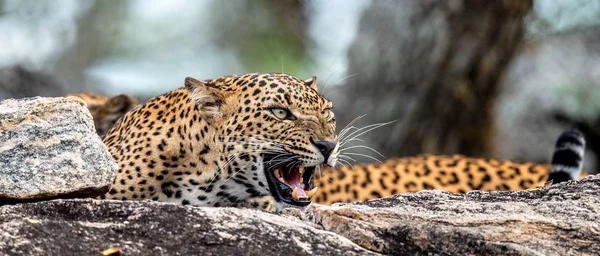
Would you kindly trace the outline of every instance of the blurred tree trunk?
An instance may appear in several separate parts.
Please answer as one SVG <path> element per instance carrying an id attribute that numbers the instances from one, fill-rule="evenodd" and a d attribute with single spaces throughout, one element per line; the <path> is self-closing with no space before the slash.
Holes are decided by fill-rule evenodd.
<path id="1" fill-rule="evenodd" d="M 524 17 L 532 7 L 532 0 L 496 0 L 492 1 L 462 0 L 439 1 L 435 0 L 417 1 L 374 1 L 361 18 L 359 31 L 349 51 L 349 74 L 357 74 L 342 90 L 344 95 L 336 107 L 341 126 L 360 114 L 369 114 L 358 124 L 366 124 L 398 120 L 376 132 L 371 132 L 363 137 L 367 144 L 379 150 L 388 157 L 429 153 L 441 154 L 460 153 L 472 156 L 484 156 L 492 154 L 491 140 L 494 129 L 492 112 L 501 76 L 522 40 L 524 32 Z"/>
<path id="2" fill-rule="evenodd" d="M 89 79 L 85 72 L 91 66 L 101 57 L 108 54 L 115 43 L 115 35 L 118 34 L 125 16 L 126 7 L 126 3 L 121 1 L 95 1 L 87 11 L 87 12 L 78 18 L 77 27 L 77 39 L 73 45 L 68 49 L 64 51 L 65 54 L 58 59 L 53 65 L 53 70 L 59 73 L 61 77 L 71 88 L 70 92 L 77 92 L 100 91 L 94 81 Z"/>

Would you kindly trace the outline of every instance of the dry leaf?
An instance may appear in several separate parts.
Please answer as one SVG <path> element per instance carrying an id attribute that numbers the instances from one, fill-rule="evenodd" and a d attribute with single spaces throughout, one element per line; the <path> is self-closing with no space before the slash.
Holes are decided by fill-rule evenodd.
<path id="1" fill-rule="evenodd" d="M 121 249 L 117 247 L 111 247 L 113 248 L 109 248 L 101 252 L 102 255 L 107 256 L 122 256 L 123 254 Z"/>
<path id="2" fill-rule="evenodd" d="M 41 223 L 41 221 L 36 219 L 32 219 L 25 217 L 24 219 L 30 223 L 35 224 Z"/>

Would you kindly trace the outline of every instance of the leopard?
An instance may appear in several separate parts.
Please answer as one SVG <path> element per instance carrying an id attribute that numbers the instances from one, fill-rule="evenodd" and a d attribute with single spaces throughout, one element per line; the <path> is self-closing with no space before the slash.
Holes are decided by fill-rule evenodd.
<path id="1" fill-rule="evenodd" d="M 87 105 L 89 111 L 92 116 L 96 131 L 101 138 L 105 136 L 109 129 L 113 127 L 119 119 L 136 106 L 137 102 L 135 98 L 125 94 L 121 94 L 111 97 L 109 97 L 95 93 L 71 93 L 64 96 L 68 97 L 72 96 L 81 98 Z"/>
<path id="2" fill-rule="evenodd" d="M 452 155 L 439 155 L 423 154 L 411 157 L 398 157 L 392 158 L 382 163 L 369 163 L 341 166 L 334 171 L 323 171 L 314 176 L 315 188 L 319 188 L 312 199 L 315 203 L 327 205 L 342 202 L 354 202 L 375 199 L 402 193 L 434 189 L 460 194 L 474 190 L 493 191 L 510 191 L 528 189 L 550 181 L 557 183 L 584 177 L 590 173 L 581 171 L 585 140 L 582 133 L 574 130 L 569 130 L 560 135 L 557 141 L 551 163 L 517 162 L 513 161 L 470 157 L 458 154 Z M 273 208 L 272 198 L 256 198 L 240 205 L 260 205 L 264 208 Z M 90 107 L 106 105 L 108 97 L 97 96 L 93 97 L 83 98 Z M 94 120 L 101 118 L 96 116 L 92 113 Z M 97 99 L 92 102 L 89 98 Z"/>
<path id="3" fill-rule="evenodd" d="M 316 185 L 320 191 L 313 199 L 315 203 L 327 205 L 342 202 L 355 202 L 381 198 L 403 193 L 437 189 L 456 194 L 464 194 L 473 190 L 492 191 L 509 191 L 522 190 L 579 179 L 590 174 L 582 171 L 585 145 L 583 134 L 575 130 L 567 130 L 558 137 L 552 159 L 550 163 L 516 162 L 504 160 L 468 157 L 463 155 L 436 155 L 424 154 L 416 156 L 400 158 L 393 158 L 381 163 L 356 164 L 352 166 L 343 166 L 336 171 L 327 172 L 317 180 Z"/>
<path id="4" fill-rule="evenodd" d="M 199 80 L 189 77 L 184 79 L 184 86 L 153 98 L 125 114 L 106 135 L 103 141 L 119 167 L 110 191 L 101 197 L 107 199 L 132 200 L 151 200 L 197 206 L 222 207 L 247 206 L 269 211 L 281 211 L 287 208 L 298 208 L 303 209 L 312 203 L 312 198 L 317 190 L 314 186 L 314 175 L 324 166 L 336 166 L 339 153 L 339 145 L 335 131 L 336 124 L 332 102 L 318 93 L 316 76 L 306 80 L 282 73 L 251 73 L 242 75 L 232 75 L 206 80 Z"/>

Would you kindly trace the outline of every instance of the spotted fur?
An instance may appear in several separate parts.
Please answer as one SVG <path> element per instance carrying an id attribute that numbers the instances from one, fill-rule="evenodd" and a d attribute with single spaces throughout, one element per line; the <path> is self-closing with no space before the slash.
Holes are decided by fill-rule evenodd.
<path id="1" fill-rule="evenodd" d="M 119 166 L 117 177 L 110 191 L 104 198 L 121 199 L 147 199 L 203 206 L 248 206 L 271 210 L 295 207 L 275 196 L 274 186 L 268 181 L 267 155 L 283 156 L 290 168 L 304 167 L 317 168 L 325 163 L 335 166 L 337 147 L 323 152 L 322 142 L 330 142 L 337 146 L 331 102 L 319 95 L 316 90 L 316 78 L 304 81 L 286 74 L 254 73 L 240 76 L 225 76 L 213 80 L 199 81 L 189 77 L 185 81 L 185 87 L 160 95 L 128 113 L 109 131 L 104 141 Z M 288 115 L 282 118 L 281 113 Z"/>
<path id="2" fill-rule="evenodd" d="M 467 157 L 462 155 L 445 156 L 441 155 L 423 155 L 412 157 L 390 159 L 380 164 L 357 164 L 351 167 L 347 166 L 341 167 L 339 171 L 327 172 L 325 176 L 318 179 L 316 183 L 320 190 L 313 200 L 317 203 L 328 204 L 339 202 L 354 202 L 390 196 L 396 194 L 423 190 L 438 189 L 454 193 L 465 193 L 472 190 L 495 191 L 510 191 L 526 189 L 544 184 L 548 179 L 556 183 L 588 176 L 587 172 L 581 172 L 581 168 L 585 141 L 580 133 L 573 131 L 566 131 L 559 137 L 552 160 L 552 165 L 527 162 L 517 162 Z"/>
<path id="3" fill-rule="evenodd" d="M 460 155 L 447 156 L 441 155 L 422 155 L 413 157 L 397 158 L 390 159 L 382 164 L 357 164 L 353 166 L 341 166 L 338 171 L 325 172 L 324 176 L 316 177 L 315 184 L 319 189 L 313 201 L 322 204 L 329 204 L 337 202 L 347 202 L 362 201 L 407 192 L 414 192 L 427 189 L 439 189 L 455 193 L 463 193 L 473 190 L 495 191 L 500 190 L 521 190 L 540 185 L 549 179 L 555 183 L 589 175 L 581 170 L 585 141 L 580 133 L 573 131 L 562 133 L 557 142 L 552 164 L 524 163 L 491 159 L 473 158 Z M 274 200 L 270 195 L 239 202 L 233 206 L 268 208 L 274 209 Z M 90 106 L 107 104 L 101 101 L 92 102 L 88 99 L 84 98 Z"/>

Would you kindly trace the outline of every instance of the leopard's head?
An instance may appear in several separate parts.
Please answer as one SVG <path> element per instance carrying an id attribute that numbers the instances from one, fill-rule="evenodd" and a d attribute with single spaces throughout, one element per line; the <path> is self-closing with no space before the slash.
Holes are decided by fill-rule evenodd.
<path id="1" fill-rule="evenodd" d="M 335 166 L 340 151 L 335 130 L 335 117 L 332 111 L 332 103 L 317 92 L 317 81 L 315 77 L 304 81 L 290 75 L 273 73 L 256 73 L 240 76 L 228 76 L 206 81 L 187 78 L 185 84 L 202 116 L 212 127 L 214 142 L 222 155 L 220 173 L 227 182 L 223 185 L 230 187 L 226 195 L 235 197 L 272 195 L 279 210 L 288 207 L 303 207 L 309 205 L 317 189 L 313 184 L 314 175 L 324 164 Z"/>

